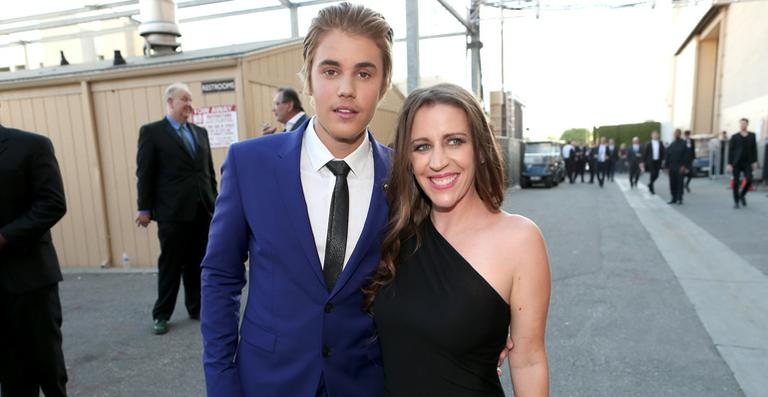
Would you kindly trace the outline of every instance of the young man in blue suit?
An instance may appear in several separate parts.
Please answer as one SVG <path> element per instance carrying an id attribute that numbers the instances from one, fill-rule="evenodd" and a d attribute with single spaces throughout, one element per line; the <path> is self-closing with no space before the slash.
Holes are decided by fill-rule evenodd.
<path id="1" fill-rule="evenodd" d="M 207 253 L 202 265 L 202 325 L 205 372 L 208 396 L 379 396 L 383 394 L 383 370 L 373 320 L 363 309 L 363 289 L 380 259 L 380 245 L 388 214 L 383 188 L 389 167 L 390 150 L 376 142 L 367 127 L 390 83 L 392 30 L 381 15 L 362 6 L 343 3 L 322 9 L 312 23 L 304 42 L 304 87 L 313 99 L 317 115 L 289 134 L 272 135 L 232 145 L 223 166 L 221 188 L 211 227 Z M 239 318 L 241 293 L 248 275 L 248 299 L 241 322 Z M 243 265 L 247 258 L 249 273 Z"/>

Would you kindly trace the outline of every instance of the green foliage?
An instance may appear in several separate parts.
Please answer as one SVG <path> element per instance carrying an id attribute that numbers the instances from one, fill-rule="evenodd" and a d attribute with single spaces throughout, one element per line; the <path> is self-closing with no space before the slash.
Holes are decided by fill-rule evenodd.
<path id="1" fill-rule="evenodd" d="M 638 136 L 642 143 L 650 141 L 650 136 L 652 131 L 661 131 L 661 126 L 660 122 L 649 121 L 642 123 L 617 125 L 609 126 L 602 126 L 595 129 L 594 139 L 597 140 L 601 137 L 605 137 L 608 139 L 614 138 L 617 146 L 623 143 L 630 145 L 633 137 Z"/>
<path id="2" fill-rule="evenodd" d="M 585 143 L 589 141 L 590 135 L 590 130 L 583 128 L 572 128 L 563 132 L 560 137 L 560 140 L 565 141 L 578 142 Z"/>

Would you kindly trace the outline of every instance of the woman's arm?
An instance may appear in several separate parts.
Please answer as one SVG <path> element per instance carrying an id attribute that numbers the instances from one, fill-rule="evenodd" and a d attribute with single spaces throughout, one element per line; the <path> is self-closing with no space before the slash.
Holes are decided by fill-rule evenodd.
<path id="1" fill-rule="evenodd" d="M 511 320 L 510 331 L 514 346 L 509 355 L 509 364 L 515 396 L 520 397 L 534 396 L 539 397 L 549 395 L 549 382 L 547 356 L 545 345 L 545 331 L 550 295 L 550 276 L 548 256 L 543 238 L 539 229 L 534 223 L 527 219 L 519 226 L 522 230 L 516 233 L 516 243 L 509 245 L 518 259 L 513 272 L 513 278 L 510 300 Z"/>

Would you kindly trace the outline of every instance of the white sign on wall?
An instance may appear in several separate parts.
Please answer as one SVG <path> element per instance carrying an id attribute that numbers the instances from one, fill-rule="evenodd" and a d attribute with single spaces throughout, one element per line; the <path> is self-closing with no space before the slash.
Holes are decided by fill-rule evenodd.
<path id="1" fill-rule="evenodd" d="M 211 148 L 217 148 L 226 147 L 238 141 L 238 135 L 236 105 L 228 105 L 206 106 L 194 109 L 193 122 L 207 129 Z"/>

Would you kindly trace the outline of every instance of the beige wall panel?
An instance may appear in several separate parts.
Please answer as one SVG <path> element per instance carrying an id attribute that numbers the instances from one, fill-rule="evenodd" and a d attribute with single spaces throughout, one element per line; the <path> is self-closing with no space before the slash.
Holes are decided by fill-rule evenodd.
<path id="1" fill-rule="evenodd" d="M 51 139 L 61 170 L 67 203 L 67 214 L 52 230 L 53 237 L 62 266 L 98 266 L 104 258 L 105 253 L 103 247 L 105 226 L 100 220 L 97 202 L 99 195 L 94 192 L 99 190 L 98 178 L 90 160 L 95 154 L 92 140 L 84 134 L 83 110 L 79 91 L 71 86 L 61 86 L 12 91 L 0 93 L 0 98 L 14 98 L 1 100 L 0 109 L 2 121 L 6 126 L 28 130 L 46 135 Z"/>
<path id="2" fill-rule="evenodd" d="M 717 41 L 713 40 L 699 42 L 698 53 L 696 79 L 696 96 L 694 106 L 694 122 L 692 128 L 694 134 L 710 134 L 714 132 L 713 127 L 715 87 L 717 64 Z"/>
<path id="3" fill-rule="evenodd" d="M 768 1 L 747 2 L 731 3 L 728 7 L 724 48 L 721 94 L 721 108 L 733 108 L 757 98 L 761 98 L 768 93 L 768 79 L 765 74 L 768 69 L 768 30 L 765 26 L 768 19 Z"/>
<path id="4" fill-rule="evenodd" d="M 100 185 L 101 181 L 96 144 L 92 135 L 86 132 L 86 124 L 82 98 L 78 95 L 68 95 L 66 99 L 72 128 L 71 140 L 75 145 L 79 189 L 81 198 L 79 204 L 82 211 L 82 217 L 80 218 L 81 232 L 84 239 L 88 256 L 82 266 L 97 266 L 110 259 L 107 255 L 107 241 L 108 237 L 103 204 L 102 190 Z"/>
<path id="5" fill-rule="evenodd" d="M 673 86 L 674 92 L 673 98 L 672 121 L 673 128 L 690 129 L 693 121 L 694 93 L 696 70 L 697 41 L 690 42 L 686 48 L 675 58 L 675 73 Z M 662 136 L 662 141 L 671 141 L 671 134 L 668 136 Z"/>

